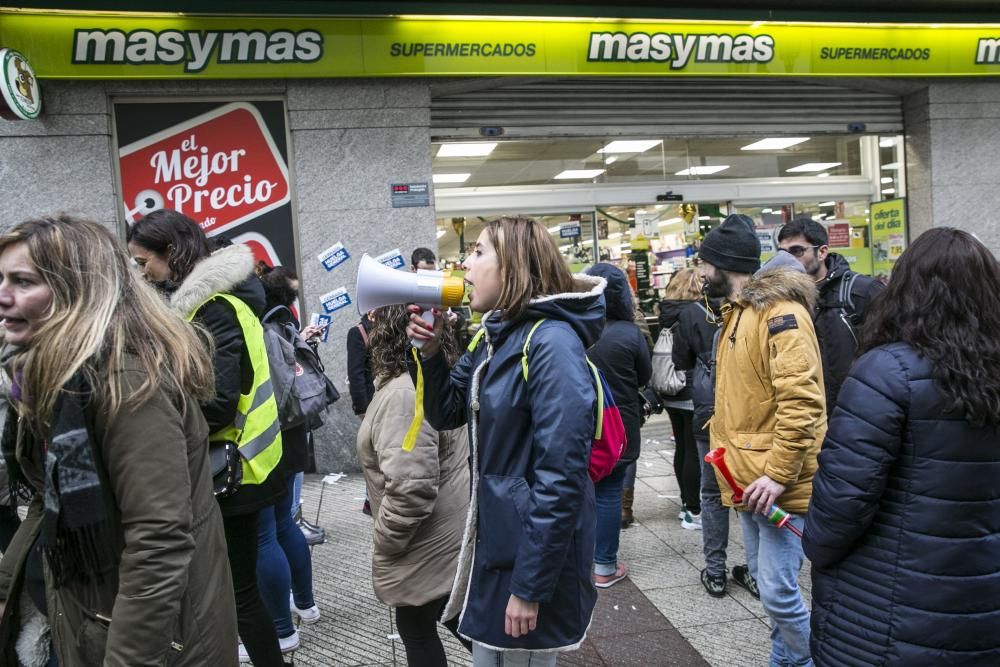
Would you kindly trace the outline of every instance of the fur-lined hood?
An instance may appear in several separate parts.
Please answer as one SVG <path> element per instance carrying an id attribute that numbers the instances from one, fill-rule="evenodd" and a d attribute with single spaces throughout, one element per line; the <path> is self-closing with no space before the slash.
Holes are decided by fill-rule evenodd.
<path id="1" fill-rule="evenodd" d="M 754 277 L 748 282 L 739 295 L 739 305 L 748 306 L 759 312 L 783 301 L 793 301 L 802 304 L 811 314 L 814 310 L 818 297 L 815 281 L 808 275 L 788 268 L 775 268 Z"/>
<path id="2" fill-rule="evenodd" d="M 214 294 L 225 293 L 232 293 L 236 287 L 254 274 L 254 259 L 252 251 L 247 245 L 235 244 L 219 250 L 197 264 L 175 292 L 170 297 L 170 306 L 183 317 L 187 316 Z"/>

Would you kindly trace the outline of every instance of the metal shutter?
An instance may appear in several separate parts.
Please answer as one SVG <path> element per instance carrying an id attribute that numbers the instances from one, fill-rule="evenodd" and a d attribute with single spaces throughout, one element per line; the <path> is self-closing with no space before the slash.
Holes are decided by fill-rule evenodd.
<path id="1" fill-rule="evenodd" d="M 772 136 L 826 133 L 847 134 L 849 124 L 864 124 L 866 133 L 895 134 L 903 132 L 901 97 L 884 89 L 876 79 L 852 87 L 815 79 L 800 80 L 765 78 L 601 78 L 575 77 L 538 79 L 464 79 L 432 84 L 431 117 L 434 136 L 441 139 L 480 137 L 479 127 L 504 127 L 504 137 L 613 136 L 700 136 L 763 135 Z"/>

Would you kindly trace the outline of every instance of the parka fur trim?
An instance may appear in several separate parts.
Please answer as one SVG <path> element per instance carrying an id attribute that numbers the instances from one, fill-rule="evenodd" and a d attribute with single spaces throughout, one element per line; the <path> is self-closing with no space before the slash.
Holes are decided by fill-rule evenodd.
<path id="1" fill-rule="evenodd" d="M 541 296 L 530 300 L 529 304 L 533 305 L 558 300 L 570 300 L 587 298 L 598 295 L 603 293 L 608 282 L 602 277 L 583 274 L 573 274 L 574 284 L 574 291 L 565 293 Z"/>
<path id="2" fill-rule="evenodd" d="M 229 292 L 234 287 L 251 276 L 254 271 L 254 259 L 252 251 L 247 245 L 235 244 L 219 250 L 197 264 L 170 298 L 170 306 L 182 316 L 186 317 L 211 296 L 215 294 Z"/>
<path id="3" fill-rule="evenodd" d="M 818 297 L 816 282 L 807 274 L 787 268 L 776 268 L 763 273 L 748 282 L 739 295 L 740 305 L 752 307 L 756 312 L 764 310 L 781 302 L 792 301 L 799 303 L 810 313 L 814 312 Z"/>

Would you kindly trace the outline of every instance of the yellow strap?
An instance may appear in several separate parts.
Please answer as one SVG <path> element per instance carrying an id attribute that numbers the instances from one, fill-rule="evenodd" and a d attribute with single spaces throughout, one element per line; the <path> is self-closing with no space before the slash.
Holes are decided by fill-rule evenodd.
<path id="1" fill-rule="evenodd" d="M 484 326 L 479 329 L 470 342 L 467 347 L 467 351 L 471 353 L 474 352 L 483 336 L 485 335 L 486 331 Z"/>
<path id="2" fill-rule="evenodd" d="M 411 351 L 415 360 L 417 369 L 416 378 L 416 388 L 414 418 L 409 427 L 402 443 L 402 449 L 407 452 L 412 451 L 415 446 L 416 440 L 424 419 L 423 399 L 424 389 L 424 383 L 419 355 L 416 349 L 411 347 Z"/>
<path id="3" fill-rule="evenodd" d="M 529 331 L 522 349 L 522 357 L 521 361 L 522 369 L 522 375 L 526 383 L 528 380 L 528 353 L 531 337 L 535 331 L 545 320 L 541 319 L 534 324 Z"/>
<path id="4" fill-rule="evenodd" d="M 594 439 L 601 439 L 603 430 L 603 405 L 604 401 L 603 392 L 603 387 L 598 370 L 588 357 L 587 362 L 591 369 L 594 376 L 597 395 L 597 407 L 596 426 Z"/>

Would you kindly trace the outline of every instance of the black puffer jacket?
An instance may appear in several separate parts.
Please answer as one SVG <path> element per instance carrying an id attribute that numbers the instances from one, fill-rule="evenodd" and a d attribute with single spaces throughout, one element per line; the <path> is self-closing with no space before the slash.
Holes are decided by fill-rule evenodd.
<path id="1" fill-rule="evenodd" d="M 214 356 L 216 395 L 212 400 L 202 405 L 202 411 L 209 425 L 209 432 L 213 433 L 234 422 L 241 392 L 250 392 L 253 380 L 252 365 L 235 312 L 224 300 L 214 300 L 197 307 L 215 293 L 227 293 L 240 299 L 249 306 L 259 318 L 263 315 L 266 302 L 263 286 L 253 271 L 253 255 L 246 245 L 234 245 L 220 250 L 202 261 L 170 297 L 171 307 L 182 316 L 197 308 L 194 320 L 210 332 L 215 344 Z M 286 485 L 280 472 L 272 472 L 262 484 L 241 486 L 238 492 L 219 501 L 223 515 L 237 515 L 256 511 L 278 501 L 286 491 Z"/>
<path id="2" fill-rule="evenodd" d="M 669 329 L 673 335 L 673 350 L 676 350 L 678 336 L 675 327 L 679 321 L 681 315 L 693 302 L 686 300 L 663 300 L 660 304 L 659 322 L 662 330 Z M 686 371 L 685 376 L 685 387 L 675 395 L 660 397 L 664 400 L 671 402 L 683 402 L 692 400 L 692 386 L 693 380 L 691 369 L 677 366 L 678 370 Z"/>
<path id="3" fill-rule="evenodd" d="M 848 374 L 857 352 L 858 339 L 870 305 L 875 296 L 884 289 L 884 285 L 874 278 L 852 272 L 846 258 L 833 252 L 826 258 L 827 277 L 817 284 L 819 295 L 814 322 L 823 365 L 825 391 L 828 414 L 832 413 L 841 386 Z M 850 300 L 841 299 L 842 285 L 852 275 L 856 275 L 850 290 Z M 849 307 L 848 302 L 853 303 L 853 308 Z"/>
<path id="4" fill-rule="evenodd" d="M 803 547 L 813 566 L 812 655 L 817 666 L 858 667 L 872 665 L 927 666 L 1000 665 L 1000 472 L 1000 430 L 996 427 L 976 428 L 958 415 L 948 413 L 929 361 L 904 343 L 897 343 L 874 349 L 861 357 L 844 383 L 822 450 L 804 533 Z"/>
<path id="5" fill-rule="evenodd" d="M 626 449 L 621 458 L 621 463 L 631 463 L 638 458 L 641 448 L 641 437 L 640 433 L 641 413 L 638 390 L 649 382 L 652 368 L 648 347 L 640 330 L 633 320 L 633 301 L 627 278 L 621 270 L 609 264 L 599 263 L 590 268 L 587 273 L 605 278 L 607 285 L 604 293 L 606 301 L 606 322 L 600 338 L 587 351 L 588 356 L 604 375 L 621 414 L 626 433 Z"/>
<path id="6" fill-rule="evenodd" d="M 688 301 L 680 312 L 672 328 L 673 336 L 673 359 L 676 369 L 687 371 L 687 383 L 694 406 L 694 432 L 697 437 L 709 438 L 705 427 L 714 411 L 713 352 L 714 337 L 720 325 L 716 322 L 720 306 L 717 301 L 712 301 L 707 308 L 703 302 L 692 302 Z"/>

